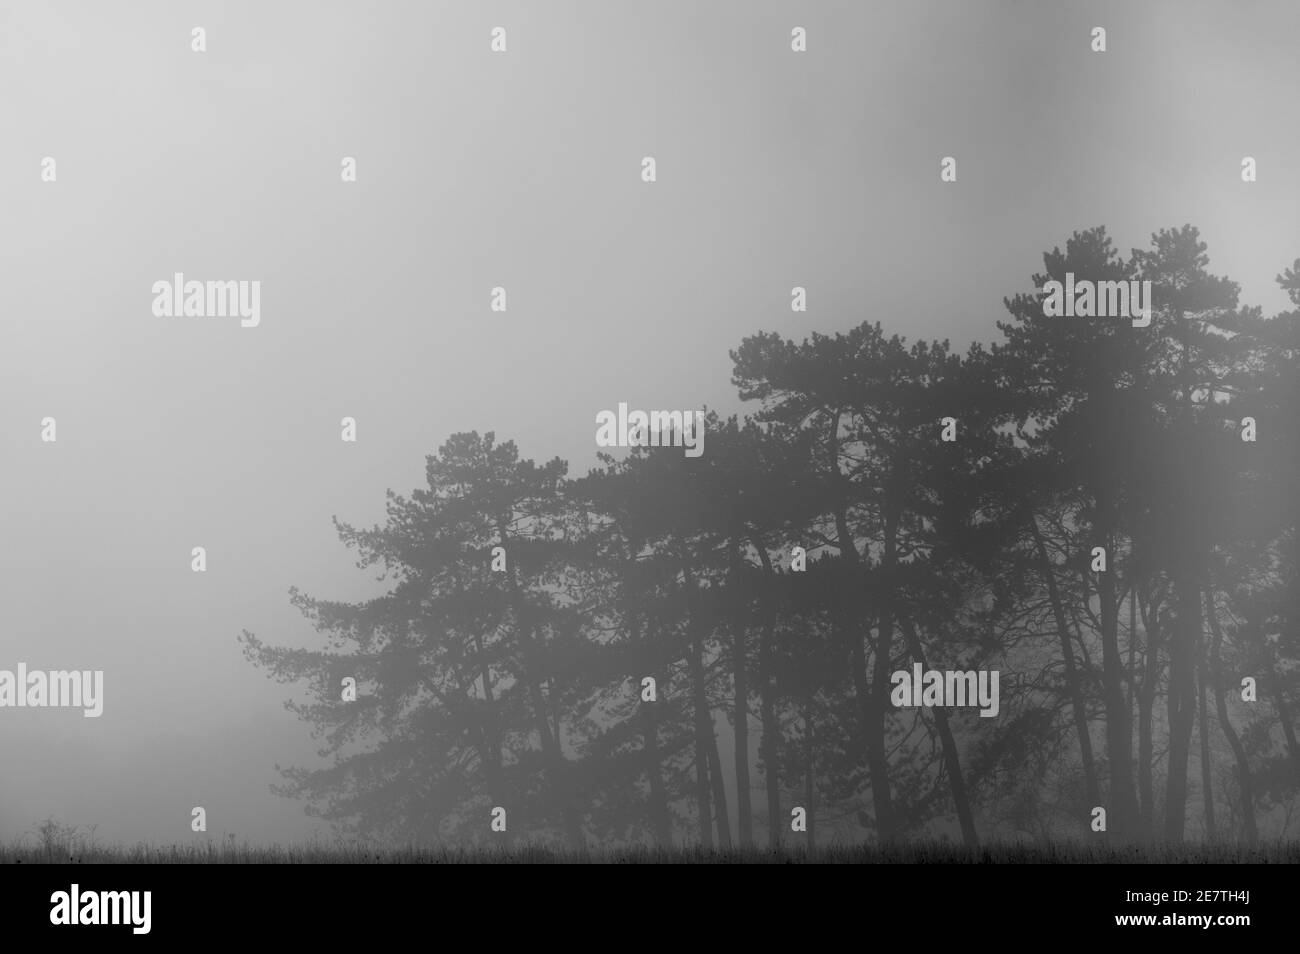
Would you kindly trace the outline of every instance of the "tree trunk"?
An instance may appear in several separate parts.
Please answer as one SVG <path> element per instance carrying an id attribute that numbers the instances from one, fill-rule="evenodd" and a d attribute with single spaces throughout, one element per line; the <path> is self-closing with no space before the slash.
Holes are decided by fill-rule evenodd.
<path id="1" fill-rule="evenodd" d="M 699 610 L 699 593 L 688 565 L 684 561 L 682 567 L 684 581 L 687 587 L 690 618 L 688 624 L 692 642 L 691 663 L 695 697 L 695 721 L 698 744 L 704 755 L 712 797 L 714 817 L 717 823 L 717 835 L 719 848 L 731 848 L 731 839 L 728 812 L 712 713 L 709 704 L 707 686 L 707 675 L 704 663 L 704 635 L 708 627 Z"/>
<path id="2" fill-rule="evenodd" d="M 1169 750 L 1166 788 L 1165 839 L 1171 842 L 1181 842 L 1184 836 L 1187 794 L 1187 772 L 1196 701 L 1195 678 L 1195 652 L 1201 629 L 1201 618 L 1199 594 L 1193 583 L 1195 576 L 1185 561 L 1176 574 L 1174 583 L 1177 600 L 1175 627 L 1170 645 L 1170 674 L 1168 692 Z"/>
<path id="3" fill-rule="evenodd" d="M 657 703 L 642 703 L 644 765 L 650 789 L 649 811 L 657 846 L 666 847 L 672 844 L 672 825 L 658 748 L 658 723 L 656 712 Z"/>
<path id="4" fill-rule="evenodd" d="M 1207 662 L 1203 637 L 1198 644 L 1198 732 L 1200 745 L 1201 779 L 1204 814 L 1207 840 L 1216 841 L 1216 832 L 1212 780 L 1212 762 L 1207 723 Z"/>
<path id="5" fill-rule="evenodd" d="M 733 585 L 740 596 L 733 608 L 734 615 L 731 622 L 732 636 L 733 687 L 734 753 L 738 824 L 738 843 L 740 848 L 747 849 L 753 847 L 753 819 L 750 788 L 748 707 L 749 693 L 747 667 L 746 622 L 748 601 L 742 592 L 740 542 L 738 537 L 732 540 L 732 569 Z"/>
<path id="6" fill-rule="evenodd" d="M 896 559 L 896 516 L 887 509 L 885 520 L 882 566 L 884 573 L 882 602 L 876 640 L 871 687 L 867 695 L 866 743 L 878 835 L 881 844 L 891 843 L 898 835 L 890 785 L 886 736 L 887 710 L 891 680 L 891 663 L 894 617 L 892 594 L 893 575 Z M 862 652 L 861 644 L 855 637 L 856 651 Z"/>
<path id="7" fill-rule="evenodd" d="M 1130 583 L 1128 595 L 1129 613 L 1129 651 L 1127 673 L 1128 690 L 1127 695 L 1127 704 L 1131 719 L 1132 718 L 1134 699 L 1137 684 L 1136 661 L 1136 653 L 1139 642 L 1137 635 L 1137 585 L 1134 581 Z"/>
<path id="8" fill-rule="evenodd" d="M 505 802 L 502 781 L 502 756 L 494 690 L 489 667 L 485 657 L 481 636 L 475 636 L 474 643 L 480 669 L 480 675 L 484 689 L 486 724 L 483 735 L 484 750 L 482 754 L 485 766 L 489 791 L 495 806 L 503 806 Z"/>
<path id="9" fill-rule="evenodd" d="M 1297 782 L 1300 783 L 1300 744 L 1298 744 L 1294 725 L 1284 691 L 1282 681 L 1274 675 L 1273 680 L 1273 694 L 1275 708 L 1283 731 L 1290 760 L 1295 771 Z"/>
<path id="10" fill-rule="evenodd" d="M 945 766 L 949 776 L 951 789 L 965 845 L 969 847 L 978 847 L 978 839 L 956 745 L 949 725 L 946 710 L 940 706 L 932 710 L 940 738 Z M 910 651 L 925 672 L 929 667 L 913 622 L 905 615 L 899 614 L 899 622 L 906 636 Z"/>
<path id="11" fill-rule="evenodd" d="M 1085 795 L 1090 809 L 1101 804 L 1086 707 L 1081 682 L 1075 666 L 1074 655 L 1071 645 L 1071 635 L 1055 576 L 1035 514 L 1030 512 L 1028 522 L 1032 532 L 1058 631 L 1067 686 L 1069 692 L 1085 779 Z"/>
<path id="12" fill-rule="evenodd" d="M 889 647 L 892 619 L 888 604 L 888 584 L 883 588 L 885 595 L 880 614 L 873 683 L 868 684 L 863 640 L 870 638 L 870 622 L 860 618 L 858 592 L 859 581 L 855 578 L 860 559 L 853 536 L 848 526 L 846 482 L 838 467 L 838 435 L 840 412 L 835 412 L 829 434 L 829 477 L 839 493 L 834 508 L 838 550 L 845 579 L 841 604 L 835 613 L 841 639 L 847 644 L 870 779 L 877 837 L 882 844 L 892 841 L 895 835 L 895 821 L 890 784 L 885 734 L 886 711 L 889 693 Z M 892 567 L 895 543 L 893 531 L 887 528 L 885 544 L 888 564 Z M 859 635 L 858 625 L 863 625 L 864 631 Z M 887 516 L 887 527 L 893 526 Z M 881 660 L 881 645 L 885 656 Z"/>
<path id="13" fill-rule="evenodd" d="M 672 826 L 658 746 L 658 702 L 647 702 L 643 700 L 638 703 L 643 741 L 642 747 L 644 768 L 650 793 L 648 809 L 656 844 L 663 848 L 672 843 Z M 643 641 L 644 631 L 641 626 L 630 594 L 624 607 L 629 633 L 629 642 L 634 646 L 639 646 Z M 656 675 L 656 686 L 660 683 Z"/>
<path id="14" fill-rule="evenodd" d="M 779 727 L 776 715 L 776 704 L 773 665 L 773 644 L 777 613 L 777 605 L 774 590 L 776 583 L 774 570 L 763 540 L 755 535 L 752 541 L 759 553 L 766 580 L 764 600 L 766 604 L 766 616 L 760 642 L 760 682 L 762 735 L 761 748 L 765 779 L 769 833 L 769 847 L 774 850 L 780 848 L 783 820 L 780 816 L 779 759 Z"/>
<path id="15" fill-rule="evenodd" d="M 1245 839 L 1248 845 L 1254 845 L 1258 838 L 1255 814 L 1255 805 L 1252 779 L 1245 749 L 1230 720 L 1226 700 L 1225 682 L 1221 656 L 1223 634 L 1219 623 L 1212 590 L 1207 588 L 1205 592 L 1206 612 L 1213 636 L 1212 653 L 1213 679 L 1219 721 L 1236 761 L 1237 773 L 1241 794 Z"/>
<path id="16" fill-rule="evenodd" d="M 1275 651 L 1267 663 L 1265 679 L 1271 694 L 1275 709 L 1284 737 L 1287 754 L 1295 773 L 1297 783 L 1300 783 L 1300 746 L 1297 742 L 1295 727 L 1289 703 L 1286 696 L 1286 684 L 1279 674 L 1281 668 Z M 1267 641 L 1264 637 L 1261 619 L 1257 613 L 1248 611 L 1245 623 L 1245 631 L 1251 643 L 1267 651 Z"/>
<path id="17" fill-rule="evenodd" d="M 1097 574 L 1103 659 L 1103 678 L 1106 721 L 1107 750 L 1110 774 L 1111 817 L 1118 821 L 1113 830 L 1120 841 L 1133 840 L 1138 834 L 1138 808 L 1133 776 L 1132 733 L 1124 687 L 1124 667 L 1118 641 L 1118 601 L 1116 596 L 1113 535 L 1108 531 L 1101 536 L 1110 562 L 1105 572 Z M 1099 496 L 1098 509 L 1108 527 L 1112 517 L 1112 508 L 1107 497 Z"/>
<path id="18" fill-rule="evenodd" d="M 701 846 L 708 850 L 713 847 L 713 827 L 709 772 L 708 739 L 710 732 L 710 719 L 704 682 L 702 659 L 702 649 L 698 640 L 693 637 L 689 651 L 689 664 L 691 673 L 695 737 L 696 796 Z"/>
<path id="19" fill-rule="evenodd" d="M 894 817 L 889 782 L 888 764 L 883 735 L 883 722 L 874 719 L 875 700 L 871 691 L 867 675 L 865 651 L 862 636 L 853 627 L 849 627 L 845 635 L 850 645 L 850 662 L 867 760 L 873 800 L 874 818 L 878 841 L 883 844 L 891 841 L 894 835 Z"/>
<path id="20" fill-rule="evenodd" d="M 706 749 L 709 761 L 719 848 L 728 849 L 732 848 L 732 841 L 729 820 L 729 812 L 716 736 L 711 716 L 706 741 Z"/>
<path id="21" fill-rule="evenodd" d="M 509 560 L 507 578 L 517 631 L 524 658 L 524 672 L 520 675 L 526 684 L 533 708 L 534 718 L 547 764 L 551 794 L 558 801 L 556 807 L 563 821 L 567 838 L 574 848 L 585 848 L 585 840 L 573 795 L 568 762 L 563 754 L 561 738 L 557 730 L 553 735 L 549 721 L 547 700 L 542 690 L 542 651 L 532 610 L 518 582 L 516 560 Z M 498 522 L 499 546 L 507 547 L 507 529 L 504 519 Z"/>
<path id="22" fill-rule="evenodd" d="M 816 833 L 815 820 L 816 816 L 815 793 L 815 735 L 812 698 L 810 694 L 804 700 L 805 746 L 805 795 L 807 850 L 810 856 L 816 853 Z"/>
<path id="23" fill-rule="evenodd" d="M 889 791 L 889 764 L 885 749 L 883 717 L 875 717 L 878 703 L 867 679 L 867 656 L 862 638 L 870 637 L 871 621 L 863 623 L 866 634 L 859 633 L 855 614 L 857 586 L 858 551 L 849 532 L 849 523 L 842 508 L 835 514 L 836 530 L 840 551 L 841 568 L 844 573 L 844 601 L 837 616 L 841 637 L 849 646 L 849 664 L 853 671 L 853 693 L 858 702 L 858 716 L 862 721 L 862 741 L 867 753 L 867 770 L 871 778 L 871 803 L 875 810 L 876 838 L 883 844 L 893 839 L 893 800 Z M 884 684 L 878 681 L 875 685 L 888 685 L 889 676 L 887 671 Z M 881 702 L 889 698 L 884 690 Z M 879 625 L 884 629 L 884 614 Z"/>
<path id="24" fill-rule="evenodd" d="M 1146 635 L 1146 649 L 1143 678 L 1137 695 L 1139 712 L 1139 750 L 1138 781 L 1141 793 L 1140 834 L 1144 841 L 1153 840 L 1155 832 L 1154 808 L 1155 804 L 1153 777 L 1154 763 L 1153 740 L 1153 719 L 1155 699 L 1159 679 L 1162 632 L 1159 620 L 1153 625 L 1146 608 L 1142 608 L 1143 627 Z"/>

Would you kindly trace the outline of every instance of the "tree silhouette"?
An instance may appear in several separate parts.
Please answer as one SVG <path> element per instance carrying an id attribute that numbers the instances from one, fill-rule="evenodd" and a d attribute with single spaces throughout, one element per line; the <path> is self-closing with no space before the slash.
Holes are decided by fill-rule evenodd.
<path id="1" fill-rule="evenodd" d="M 486 842 L 491 808 L 507 809 L 509 838 L 551 839 L 578 847 L 619 842 L 816 848 L 830 836 L 890 841 L 951 832 L 969 845 L 1015 837 L 1092 837 L 1093 808 L 1106 808 L 1110 840 L 1255 839 L 1280 830 L 1300 793 L 1300 752 L 1294 719 L 1300 682 L 1300 582 L 1296 487 L 1300 452 L 1300 259 L 1277 279 L 1299 309 L 1269 318 L 1238 303 L 1238 286 L 1214 274 L 1196 228 L 1157 231 L 1149 248 L 1121 258 L 1102 227 L 1076 233 L 1046 255 L 1032 291 L 1006 298 L 1001 341 L 955 353 L 947 342 L 908 341 L 872 322 L 797 342 L 767 331 L 744 338 L 732 353 L 733 382 L 750 415 L 706 414 L 707 453 L 691 459 L 668 439 L 611 456 L 577 479 L 558 458 L 539 466 L 490 432 L 454 434 L 427 462 L 425 486 L 404 497 L 389 491 L 386 523 L 364 531 L 336 521 L 340 538 L 390 588 L 379 598 L 345 604 L 290 593 L 325 640 L 317 649 L 279 648 L 244 632 L 245 655 L 278 680 L 305 683 L 310 699 L 288 703 L 323 741 L 324 769 L 287 769 L 281 790 L 342 829 L 426 841 Z M 998 670 L 1002 676 L 998 718 L 943 706 L 895 707 L 891 676 L 916 664 L 937 670 Z M 1045 316 L 1043 286 L 1070 273 L 1077 281 L 1152 282 L 1152 320 Z M 794 807 L 805 810 L 806 833 L 789 831 Z"/>

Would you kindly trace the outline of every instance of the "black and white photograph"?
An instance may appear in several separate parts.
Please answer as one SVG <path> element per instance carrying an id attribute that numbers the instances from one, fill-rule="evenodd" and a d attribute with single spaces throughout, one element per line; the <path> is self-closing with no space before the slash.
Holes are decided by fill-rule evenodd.
<path id="1" fill-rule="evenodd" d="M 476 881 L 468 865 L 614 865 L 600 888 L 631 935 L 709 918 L 738 942 L 776 938 L 763 907 L 806 946 L 840 919 L 909 922 L 1047 925 L 1066 936 L 1238 945 L 1285 928 L 1300 826 L 1300 1 L 1257 0 L 0 0 L 0 920 L 16 942 L 186 945 L 229 936 L 300 944 L 393 936 L 497 898 L 474 918 L 597 925 L 564 882 L 529 869 L 514 883 Z M 799 866 L 728 901 L 716 884 L 671 915 L 647 865 Z"/>

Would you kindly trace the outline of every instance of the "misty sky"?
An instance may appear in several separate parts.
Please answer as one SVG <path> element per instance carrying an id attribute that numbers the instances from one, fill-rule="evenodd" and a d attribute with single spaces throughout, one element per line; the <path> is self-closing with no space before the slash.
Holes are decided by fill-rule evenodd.
<path id="1" fill-rule="evenodd" d="M 614 407 L 738 410 L 727 351 L 756 330 L 839 332 L 869 318 L 906 337 L 995 340 L 1002 297 L 1028 289 L 1044 252 L 1079 230 L 1104 223 L 1125 255 L 1161 226 L 1198 225 L 1215 271 L 1241 282 L 1244 300 L 1274 314 L 1287 304 L 1272 278 L 1300 254 L 1300 3 L 1276 2 L 806 2 L 234 3 L 0 3 L 0 668 L 104 669 L 106 702 L 99 720 L 71 710 L 0 709 L 0 841 L 14 839 L 49 814 L 111 840 L 189 841 L 190 808 L 205 806 L 211 835 L 287 842 L 317 830 L 298 805 L 270 793 L 275 764 L 311 764 L 316 743 L 282 704 L 287 691 L 244 662 L 236 636 L 244 627 L 275 643 L 308 644 L 315 632 L 287 600 L 290 585 L 332 600 L 377 595 L 379 584 L 336 539 L 330 516 L 365 527 L 383 520 L 386 488 L 405 493 L 423 481 L 424 458 L 456 430 L 494 430 L 533 458 L 566 457 L 577 474 L 595 463 L 595 412 Z M 151 284 L 178 271 L 190 278 L 262 281 L 261 324 L 153 316 Z M 790 286 L 808 287 L 808 313 L 790 313 Z M 958 158 L 958 183 L 938 181 L 942 156 Z M 489 52 L 489 30 L 507 28 L 509 53 Z M 359 182 L 340 183 L 341 157 L 356 156 Z M 509 312 L 489 311 L 492 286 L 508 288 Z M 808 53 L 790 52 L 790 27 L 808 29 Z M 1109 52 L 1090 52 L 1089 30 L 1106 26 Z M 358 419 L 358 443 L 339 441 L 341 417 Z M 1242 156 L 1258 159 L 1259 182 L 1240 182 Z M 208 573 L 190 572 L 190 549 L 207 547 Z M 40 442 L 42 417 L 58 418 L 58 443 Z M 208 52 L 190 52 L 193 26 L 206 27 Z M 42 157 L 56 158 L 58 182 L 40 182 Z M 644 155 L 657 158 L 658 182 L 640 181 Z"/>

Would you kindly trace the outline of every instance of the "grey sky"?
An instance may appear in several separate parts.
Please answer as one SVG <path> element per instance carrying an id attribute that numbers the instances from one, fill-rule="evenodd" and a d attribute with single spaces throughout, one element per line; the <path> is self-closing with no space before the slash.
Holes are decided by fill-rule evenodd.
<path id="1" fill-rule="evenodd" d="M 1242 282 L 1244 300 L 1273 313 L 1287 304 L 1272 278 L 1300 253 L 1300 127 L 1293 121 L 1300 80 L 1300 5 L 1291 0 L 1225 3 L 865 2 L 185 3 L 0 3 L 0 445 L 3 449 L 0 667 L 104 669 L 105 713 L 0 709 L 0 840 L 13 838 L 50 813 L 113 840 L 188 840 L 190 807 L 204 805 L 210 833 L 289 841 L 314 830 L 298 806 L 270 794 L 274 766 L 312 759 L 307 729 L 281 708 L 286 691 L 243 662 L 235 636 L 245 627 L 274 642 L 308 643 L 314 632 L 286 600 L 291 583 L 322 597 L 356 600 L 378 590 L 334 536 L 330 515 L 364 526 L 382 520 L 385 488 L 406 492 L 423 480 L 424 458 L 455 430 L 494 430 L 533 457 L 565 456 L 579 474 L 594 462 L 595 412 L 616 406 L 737 410 L 727 352 L 753 331 L 834 332 L 870 318 L 905 336 L 994 341 L 1002 297 L 1027 288 L 1044 252 L 1076 230 L 1104 223 L 1125 255 L 1161 226 L 1198 225 L 1214 270 Z M 262 323 L 153 317 L 151 284 L 180 270 L 189 278 L 262 281 Z M 509 53 L 489 53 L 489 29 L 507 27 Z M 809 312 L 790 313 L 789 289 L 808 287 Z M 508 313 L 488 311 L 491 286 L 508 288 Z M 939 159 L 957 157 L 958 183 L 939 183 Z M 359 182 L 338 181 L 342 156 L 357 157 Z M 343 415 L 358 419 L 358 444 L 338 440 Z M 207 547 L 208 573 L 190 572 L 190 547 Z M 58 418 L 58 444 L 40 443 L 39 421 Z M 1259 160 L 1259 182 L 1239 181 L 1243 155 Z M 1089 30 L 1107 27 L 1109 52 L 1090 52 Z M 658 183 L 640 182 L 641 156 L 657 158 Z M 190 52 L 191 27 L 207 28 L 208 53 Z M 794 25 L 808 29 L 808 53 L 789 50 Z M 57 159 L 58 182 L 40 182 L 41 157 Z"/>

